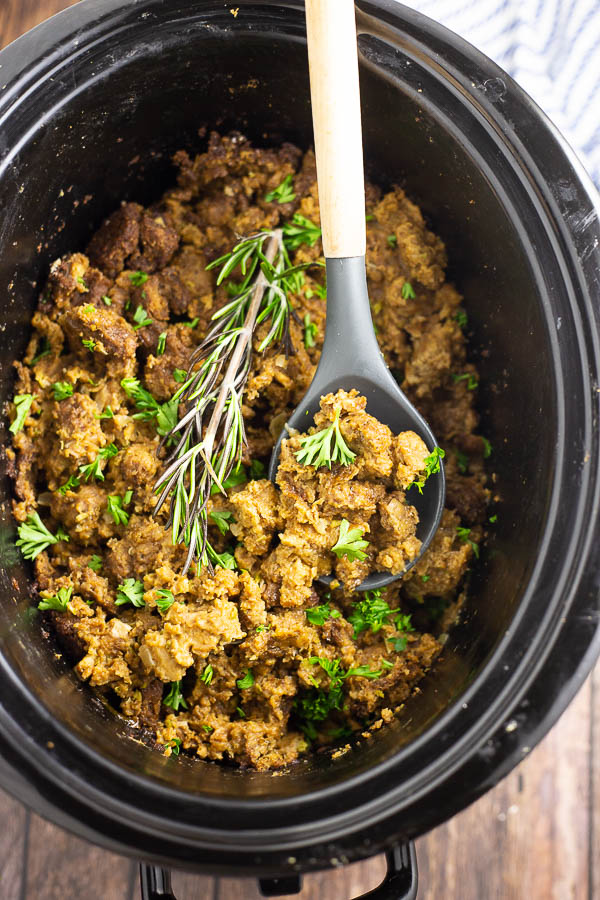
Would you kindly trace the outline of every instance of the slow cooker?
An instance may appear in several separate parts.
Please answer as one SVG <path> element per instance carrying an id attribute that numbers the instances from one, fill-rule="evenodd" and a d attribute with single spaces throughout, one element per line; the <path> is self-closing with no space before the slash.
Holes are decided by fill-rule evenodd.
<path id="1" fill-rule="evenodd" d="M 411 840 L 451 816 L 495 784 L 532 749 L 559 716 L 589 672 L 600 650 L 598 405 L 600 260 L 599 198 L 573 152 L 528 96 L 487 58 L 451 32 L 392 0 L 358 0 L 357 17 L 367 177 L 384 187 L 402 184 L 448 247 L 450 277 L 465 296 L 471 353 L 481 373 L 481 430 L 490 440 L 498 520 L 470 582 L 467 603 L 439 661 L 395 722 L 337 759 L 325 753 L 277 773 L 261 773 L 185 758 L 167 758 L 134 739 L 126 721 L 101 704 L 52 651 L 31 607 L 31 573 L 17 553 L 4 455 L 0 493 L 0 785 L 51 821 L 107 848 L 143 859 L 144 896 L 169 897 L 168 866 L 218 874 L 258 876 L 266 894 L 291 890 L 301 874 L 388 852 L 389 876 L 370 898 L 414 897 L 416 874 Z M 303 0 L 168 0 L 83 0 L 27 34 L 0 53 L 0 347 L 2 404 L 13 395 L 11 363 L 25 351 L 30 319 L 52 259 L 84 247 L 91 232 L 124 198 L 149 203 L 175 178 L 170 156 L 183 146 L 193 153 L 203 148 L 207 129 L 240 130 L 261 145 L 289 140 L 306 149 L 312 142 Z M 2 418 L 0 443 L 7 443 L 7 420 Z"/>

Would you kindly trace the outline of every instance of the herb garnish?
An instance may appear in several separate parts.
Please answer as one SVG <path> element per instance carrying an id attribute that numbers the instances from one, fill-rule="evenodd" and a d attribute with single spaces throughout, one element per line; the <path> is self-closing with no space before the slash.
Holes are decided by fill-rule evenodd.
<path id="1" fill-rule="evenodd" d="M 479 546 L 477 542 L 473 541 L 470 537 L 471 529 L 466 527 L 458 526 L 457 529 L 457 534 L 461 541 L 470 545 L 476 558 L 479 558 Z"/>
<path id="2" fill-rule="evenodd" d="M 455 453 L 457 461 L 457 465 L 460 473 L 464 474 L 467 472 L 469 463 L 469 457 L 465 453 L 460 450 L 456 450 Z"/>
<path id="3" fill-rule="evenodd" d="M 343 437 L 339 426 L 340 408 L 337 407 L 333 421 L 328 427 L 312 434 L 307 435 L 301 439 L 301 449 L 295 453 L 297 461 L 304 465 L 312 465 L 316 468 L 326 465 L 330 470 L 332 463 L 337 462 L 343 465 L 350 465 L 356 457 L 347 445 Z M 332 438 L 334 443 L 332 448 Z"/>
<path id="4" fill-rule="evenodd" d="M 52 354 L 52 348 L 50 342 L 47 337 L 44 336 L 41 341 L 38 350 L 37 354 L 32 359 L 29 365 L 32 366 L 45 357 Z"/>
<path id="5" fill-rule="evenodd" d="M 173 379 L 178 383 L 184 383 L 187 379 L 187 372 L 184 370 L 176 367 L 173 371 Z"/>
<path id="6" fill-rule="evenodd" d="M 111 306 L 112 304 L 112 300 L 110 297 L 106 295 L 102 295 L 102 300 L 105 304 L 107 306 Z"/>
<path id="7" fill-rule="evenodd" d="M 140 412 L 134 414 L 132 418 L 147 421 L 156 420 L 156 429 L 159 435 L 164 436 L 168 435 L 177 422 L 178 400 L 172 399 L 162 404 L 158 403 L 149 391 L 141 387 L 139 380 L 129 377 L 121 380 L 121 386 L 134 402 Z"/>
<path id="8" fill-rule="evenodd" d="M 140 304 L 137 308 L 135 312 L 133 317 L 135 324 L 133 325 L 133 329 L 136 330 L 149 325 L 154 321 L 150 318 L 149 318 L 144 307 Z"/>
<path id="9" fill-rule="evenodd" d="M 164 705 L 172 708 L 175 712 L 179 711 L 179 708 L 188 709 L 188 706 L 183 696 L 181 689 L 181 680 L 171 683 L 170 689 L 163 701 Z"/>
<path id="10" fill-rule="evenodd" d="M 38 609 L 43 610 L 47 610 L 66 611 L 73 592 L 73 587 L 63 587 L 58 589 L 57 595 L 44 597 L 38 605 Z"/>
<path id="11" fill-rule="evenodd" d="M 362 539 L 364 531 L 357 527 L 351 529 L 349 521 L 343 518 L 340 524 L 338 542 L 330 549 L 340 558 L 345 555 L 350 561 L 359 560 L 365 560 L 367 555 L 364 551 L 369 545 L 369 542 Z"/>
<path id="12" fill-rule="evenodd" d="M 73 395 L 74 389 L 70 383 L 60 381 L 53 384 L 52 387 L 55 401 L 61 401 Z"/>
<path id="13" fill-rule="evenodd" d="M 171 607 L 175 600 L 173 592 L 168 589 L 157 589 L 156 605 L 160 613 L 163 614 L 167 612 Z"/>
<path id="14" fill-rule="evenodd" d="M 13 401 L 15 408 L 16 415 L 14 420 L 8 430 L 13 434 L 17 434 L 23 427 L 33 401 L 33 394 L 21 394 L 19 395 L 15 395 Z"/>
<path id="15" fill-rule="evenodd" d="M 320 626 L 324 625 L 327 620 L 331 618 L 339 618 L 341 614 L 336 608 L 331 609 L 329 602 L 316 606 L 306 610 L 306 617 L 309 622 L 314 625 Z"/>
<path id="16" fill-rule="evenodd" d="M 313 677 L 309 676 L 314 688 L 304 696 L 296 700 L 294 704 L 297 713 L 302 721 L 302 729 L 309 740 L 316 738 L 316 731 L 315 724 L 324 721 L 334 709 L 340 709 L 343 697 L 343 683 L 348 677 L 355 676 L 371 678 L 381 677 L 382 670 L 372 670 L 366 665 L 352 668 L 344 672 L 340 659 L 331 660 L 319 657 L 310 657 L 308 661 L 311 665 L 319 665 L 328 676 L 330 681 L 328 690 L 324 690 Z"/>
<path id="17" fill-rule="evenodd" d="M 105 409 L 105 410 L 99 413 L 94 413 L 95 418 L 99 420 L 114 419 L 114 413 L 109 404 Z"/>
<path id="18" fill-rule="evenodd" d="M 214 521 L 222 535 L 226 535 L 229 530 L 229 526 L 228 522 L 233 519 L 233 514 L 229 511 L 212 510 L 210 513 L 210 518 Z"/>
<path id="19" fill-rule="evenodd" d="M 415 299 L 416 295 L 414 290 L 410 282 L 405 281 L 401 289 L 401 294 L 402 298 L 406 300 L 411 299 Z"/>
<path id="20" fill-rule="evenodd" d="M 410 631 L 414 630 L 411 624 L 411 616 L 404 614 L 397 609 L 390 608 L 387 602 L 382 598 L 380 589 L 365 591 L 360 601 L 353 602 L 353 612 L 347 619 L 354 627 L 353 638 L 356 640 L 360 633 L 369 629 L 375 634 L 385 625 L 394 625 L 398 631 Z"/>
<path id="21" fill-rule="evenodd" d="M 99 555 L 93 554 L 88 563 L 88 567 L 96 573 L 100 572 L 102 568 L 102 560 Z"/>
<path id="22" fill-rule="evenodd" d="M 164 354 L 166 347 L 167 331 L 160 333 L 158 339 L 156 353 L 156 357 Z"/>
<path id="23" fill-rule="evenodd" d="M 129 279 L 131 283 L 135 286 L 141 286 L 145 284 L 149 277 L 147 273 L 138 270 L 129 274 Z"/>
<path id="24" fill-rule="evenodd" d="M 207 664 L 204 669 L 201 676 L 201 681 L 207 685 L 211 683 L 213 678 L 214 672 L 212 665 Z"/>
<path id="25" fill-rule="evenodd" d="M 296 195 L 293 189 L 292 179 L 292 175 L 288 174 L 280 184 L 273 190 L 267 193 L 264 198 L 266 202 L 272 202 L 276 201 L 281 204 L 289 203 L 295 199 Z"/>
<path id="26" fill-rule="evenodd" d="M 397 235 L 393 234 L 389 234 L 386 239 L 387 243 L 390 248 L 396 248 L 398 243 Z M 407 282 L 404 283 L 407 284 Z"/>
<path id="27" fill-rule="evenodd" d="M 118 449 L 115 444 L 111 442 L 106 446 L 99 450 L 95 459 L 92 463 L 79 466 L 79 470 L 84 478 L 86 482 L 93 478 L 101 481 L 105 481 L 103 472 L 100 468 L 100 462 L 103 460 L 108 460 L 117 455 Z"/>
<path id="28" fill-rule="evenodd" d="M 94 352 L 96 346 L 96 342 L 92 339 L 83 339 L 82 337 L 82 345 L 86 348 L 92 352 Z"/>
<path id="29" fill-rule="evenodd" d="M 473 373 L 466 372 L 461 374 L 452 374 L 452 379 L 455 384 L 466 380 L 467 384 L 466 385 L 468 390 L 475 390 L 478 386 L 478 381 L 476 377 Z"/>
<path id="30" fill-rule="evenodd" d="M 492 446 L 489 440 L 485 437 L 481 435 L 481 439 L 484 444 L 484 452 L 483 454 L 484 458 L 489 458 L 492 452 Z"/>
<path id="31" fill-rule="evenodd" d="M 132 578 L 127 578 L 117 589 L 117 597 L 115 601 L 116 607 L 130 603 L 137 608 L 145 607 L 145 602 L 143 598 L 144 590 L 143 584 L 139 581 Z"/>
<path id="32" fill-rule="evenodd" d="M 237 679 L 236 683 L 239 690 L 247 690 L 253 686 L 255 682 L 254 676 L 251 669 L 246 669 L 246 673 L 243 678 Z"/>
<path id="33" fill-rule="evenodd" d="M 426 457 L 424 461 L 423 474 L 421 478 L 414 480 L 407 486 L 406 491 L 415 486 L 418 490 L 422 495 L 424 485 L 429 476 L 439 472 L 441 460 L 445 457 L 445 452 L 442 448 L 435 446 L 431 454 Z"/>
<path id="34" fill-rule="evenodd" d="M 318 326 L 313 322 L 311 320 L 310 314 L 306 313 L 303 320 L 304 324 L 304 345 L 307 350 L 315 346 L 315 338 L 318 333 Z"/>
<path id="35" fill-rule="evenodd" d="M 467 313 L 463 310 L 459 310 L 454 316 L 455 321 L 456 321 L 460 328 L 464 328 L 468 323 L 468 318 Z"/>
<path id="36" fill-rule="evenodd" d="M 128 490 L 122 498 L 118 495 L 108 495 L 107 500 L 107 512 L 112 515 L 115 524 L 127 525 L 129 520 L 129 514 L 125 511 L 125 507 L 128 506 L 131 501 L 133 493 L 132 490 Z"/>
<path id="37" fill-rule="evenodd" d="M 321 236 L 321 228 L 315 225 L 305 217 L 297 212 L 292 218 L 292 223 L 286 223 L 283 227 L 283 233 L 286 245 L 288 250 L 296 250 L 302 243 L 312 247 Z"/>
<path id="38" fill-rule="evenodd" d="M 37 512 L 33 512 L 28 515 L 26 521 L 18 527 L 19 538 L 16 542 L 16 546 L 21 547 L 21 551 L 24 558 L 32 560 L 36 558 L 41 552 L 51 545 L 63 541 L 68 541 L 69 539 L 65 532 L 59 527 L 55 536 L 48 530 L 41 520 Z"/>
<path id="39" fill-rule="evenodd" d="M 177 756 L 179 755 L 182 742 L 182 740 L 178 738 L 173 738 L 164 745 L 165 750 L 171 749 L 172 755 Z"/>

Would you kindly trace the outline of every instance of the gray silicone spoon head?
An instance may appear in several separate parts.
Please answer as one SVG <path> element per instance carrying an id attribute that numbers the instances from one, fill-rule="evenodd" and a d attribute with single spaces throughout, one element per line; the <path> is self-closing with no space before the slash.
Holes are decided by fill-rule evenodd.
<path id="1" fill-rule="evenodd" d="M 279 437 L 270 461 L 269 476 L 275 482 L 282 443 L 291 429 L 304 432 L 311 426 L 322 395 L 355 388 L 367 398 L 367 412 L 390 427 L 394 434 L 408 430 L 416 431 L 431 452 L 437 443 L 427 423 L 399 388 L 384 361 L 374 332 L 367 289 L 365 260 L 366 238 L 362 142 L 355 21 L 353 0 L 306 0 L 306 14 L 313 120 L 323 242 L 327 276 L 327 314 L 325 338 L 319 365 L 309 389 Z M 419 555 L 399 574 L 373 573 L 357 589 L 368 590 L 384 586 L 399 578 L 418 561 L 431 542 L 441 519 L 445 496 L 444 470 L 440 465 L 440 471 L 428 478 L 421 494 L 413 487 L 408 501 L 415 506 L 419 515 L 417 536 L 422 543 Z M 330 583 L 332 576 L 323 576 L 320 581 Z"/>

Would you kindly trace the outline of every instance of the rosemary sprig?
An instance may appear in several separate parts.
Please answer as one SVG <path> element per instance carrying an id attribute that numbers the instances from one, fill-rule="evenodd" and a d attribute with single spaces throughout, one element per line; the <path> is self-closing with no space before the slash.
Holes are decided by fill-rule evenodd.
<path id="1" fill-rule="evenodd" d="M 170 496 L 170 515 L 166 526 L 171 528 L 173 543 L 184 543 L 189 548 L 183 571 L 187 571 L 194 557 L 211 571 L 213 563 L 231 565 L 230 554 L 217 555 L 208 542 L 207 533 L 208 522 L 207 503 L 213 489 L 226 494 L 224 483 L 234 468 L 239 468 L 246 439 L 242 410 L 242 399 L 250 370 L 255 329 L 263 322 L 270 327 L 257 348 L 260 353 L 272 344 L 282 343 L 287 354 L 293 352 L 289 331 L 289 323 L 292 312 L 289 295 L 299 288 L 303 270 L 312 263 L 292 266 L 283 228 L 262 233 L 240 240 L 231 252 L 212 262 L 207 269 L 221 268 L 216 281 L 218 286 L 239 270 L 243 279 L 236 286 L 236 295 L 213 315 L 211 329 L 191 357 L 186 379 L 170 401 L 177 404 L 180 417 L 165 439 L 177 442 L 155 487 L 158 498 L 154 512 L 155 516 Z M 306 219 L 295 224 L 291 239 L 295 248 L 303 235 L 306 242 L 315 242 L 321 231 Z"/>

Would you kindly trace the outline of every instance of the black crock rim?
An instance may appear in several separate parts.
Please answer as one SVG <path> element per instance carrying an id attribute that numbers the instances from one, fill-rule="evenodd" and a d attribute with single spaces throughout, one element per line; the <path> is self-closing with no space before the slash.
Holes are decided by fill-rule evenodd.
<path id="1" fill-rule="evenodd" d="M 347 845 L 348 855 L 366 856 L 400 836 L 412 836 L 443 820 L 449 807 L 455 813 L 498 780 L 523 756 L 522 746 L 532 747 L 562 712 L 592 666 L 600 650 L 600 631 L 591 598 L 597 601 L 598 558 L 592 551 L 598 536 L 599 463 L 596 408 L 590 397 L 588 421 L 590 460 L 582 478 L 578 535 L 569 555 L 572 565 L 563 575 L 572 582 L 562 605 L 548 612 L 548 619 L 565 618 L 543 650 L 533 643 L 528 656 L 540 655 L 524 680 L 525 656 L 494 702 L 443 758 L 456 760 L 439 778 L 446 781 L 464 769 L 467 760 L 494 741 L 501 749 L 486 784 L 470 785 L 454 802 L 408 821 L 407 812 L 434 783 L 422 786 L 404 806 L 391 789 L 385 792 L 385 803 L 379 796 L 342 815 L 269 829 L 246 828 L 203 835 L 197 826 L 133 807 L 85 782 L 86 765 L 103 769 L 116 785 L 122 778 L 154 798 L 155 809 L 167 809 L 179 793 L 146 777 L 123 771 L 51 719 L 38 698 L 24 694 L 22 686 L 1 660 L 3 675 L 22 704 L 28 704 L 35 723 L 46 722 L 50 731 L 71 747 L 82 767 L 69 772 L 46 746 L 46 731 L 41 744 L 20 728 L 10 704 L 1 703 L 0 720 L 4 733 L 0 741 L 8 760 L 30 772 L 37 789 L 26 800 L 36 805 L 35 794 L 55 798 L 46 813 L 68 827 L 90 831 L 95 840 L 111 848 L 143 855 L 148 852 L 150 835 L 172 834 L 167 853 L 152 849 L 153 859 L 192 861 L 194 847 L 209 850 L 215 864 L 247 871 L 281 866 L 291 851 L 302 869 L 323 866 L 323 855 L 309 856 L 316 844 L 324 841 Z M 66 38 L 75 34 L 81 48 L 84 28 L 90 26 L 92 40 L 105 41 L 123 17 L 122 0 L 84 0 L 33 30 L 0 53 L 4 73 L 13 66 L 23 71 L 0 98 L 0 123 L 53 67 L 64 65 L 75 50 Z M 590 198 L 590 204 L 600 210 L 600 202 L 579 161 L 548 119 L 509 77 L 470 45 L 419 13 L 388 0 L 367 0 L 358 4 L 364 12 L 388 24 L 440 67 L 450 58 L 468 60 L 472 71 L 503 79 L 513 97 L 534 116 L 539 127 L 563 153 L 567 177 L 578 182 Z M 385 762 L 344 782 L 300 797 L 230 800 L 181 794 L 177 799 L 210 812 L 245 809 L 243 819 L 264 812 L 324 804 L 326 810 L 333 797 L 384 777 L 406 757 L 437 737 L 469 707 L 483 680 L 500 665 L 511 635 L 506 635 L 485 665 L 480 677 L 423 735 Z M 539 698 L 540 712 L 529 732 L 524 724 L 520 746 L 512 745 L 504 727 L 529 694 L 536 695 L 535 685 L 553 683 L 548 673 L 558 637 L 565 641 L 568 635 L 583 646 L 581 662 L 562 667 L 562 685 L 550 703 Z M 557 248 L 566 273 L 576 265 L 578 250 L 543 173 L 527 157 L 529 153 L 504 119 L 501 140 L 512 145 L 533 184 L 550 229 L 562 246 Z M 589 366 L 582 373 L 589 389 L 595 383 L 598 365 L 598 314 L 587 291 L 594 254 L 580 264 L 579 285 L 573 269 L 570 279 L 580 302 L 579 312 L 589 327 L 579 340 L 590 345 L 581 357 Z M 118 821 L 133 833 L 121 835 L 60 814 L 60 799 L 84 798 L 97 810 L 98 820 Z M 483 97 L 478 97 L 479 114 L 497 123 L 501 112 Z M 279 3 L 245 3 L 257 8 L 302 8 L 300 0 Z M 463 73 L 456 70 L 451 74 L 459 88 L 472 96 Z M 357 841 L 358 834 L 379 832 L 384 821 L 387 826 L 376 840 Z M 134 4 L 138 18 L 156 0 Z M 44 54 L 37 68 L 27 63 L 45 45 Z M 524 602 L 511 630 L 518 630 Z M 226 859 L 234 848 L 240 860 Z M 182 853 L 174 852 L 174 842 L 181 842 Z M 589 622 L 576 621 L 587 610 Z M 206 859 L 196 864 L 214 868 Z M 456 759 L 467 746 L 472 750 Z M 539 645 L 545 631 L 540 627 Z"/>

